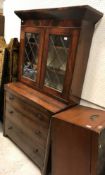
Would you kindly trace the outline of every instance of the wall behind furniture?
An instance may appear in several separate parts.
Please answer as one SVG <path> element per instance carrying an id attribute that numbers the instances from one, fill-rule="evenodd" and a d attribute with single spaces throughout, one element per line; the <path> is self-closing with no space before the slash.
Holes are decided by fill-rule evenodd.
<path id="1" fill-rule="evenodd" d="M 105 109 L 105 15 L 96 25 L 92 42 L 89 58 L 86 74 L 82 93 L 82 97 L 81 104 L 84 105 L 93 107 L 97 108 L 101 107 L 101 109 Z M 4 3 L 5 26 L 5 38 L 7 42 L 7 44 L 10 40 L 10 38 L 16 37 L 20 38 L 20 19 L 14 14 L 14 10 L 35 9 L 46 8 L 61 7 L 79 5 L 89 5 L 104 13 L 105 13 L 105 0 L 64 0 L 43 0 L 37 1 L 39 0 L 25 0 L 27 1 L 21 0 L 22 1 L 16 0 L 5 0 Z"/>
<path id="2" fill-rule="evenodd" d="M 4 12 L 3 11 L 3 0 L 0 0 L 0 13 Z"/>

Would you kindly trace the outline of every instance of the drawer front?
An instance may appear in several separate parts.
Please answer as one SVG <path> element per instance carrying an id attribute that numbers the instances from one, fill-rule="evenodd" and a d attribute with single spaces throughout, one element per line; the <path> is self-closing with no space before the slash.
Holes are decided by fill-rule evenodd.
<path id="1" fill-rule="evenodd" d="M 27 100 L 23 99 L 20 95 L 19 97 L 13 93 L 13 94 L 6 91 L 5 112 L 5 120 L 4 129 L 5 135 L 6 135 L 10 138 L 38 165 L 41 170 L 43 169 L 46 157 L 46 153 L 48 145 L 48 139 L 49 127 L 51 115 L 48 111 L 40 109 L 40 105 L 38 108 L 36 104 L 34 105 L 33 103 L 31 106 L 31 102 Z"/>
<path id="2" fill-rule="evenodd" d="M 43 167 L 45 152 L 45 151 L 39 147 L 39 144 L 35 143 L 37 144 L 32 144 L 31 140 L 30 139 L 24 131 L 17 127 L 14 123 L 9 120 L 6 120 L 5 124 L 6 128 L 5 127 L 6 135 L 8 136 L 24 151 L 38 166 L 41 170 Z"/>
<path id="3" fill-rule="evenodd" d="M 36 105 L 30 105 L 32 104 L 25 102 L 27 101 L 24 101 L 20 98 L 16 97 L 14 94 L 7 92 L 6 93 L 6 104 L 7 102 L 9 103 L 17 110 L 19 111 L 29 118 L 33 120 L 36 120 L 36 117 L 40 122 L 41 120 L 42 125 L 48 126 L 50 118 L 50 116 L 48 112 L 46 110 L 46 113 L 43 109 L 43 112 L 41 108 L 41 110 L 36 107 Z"/>
<path id="4" fill-rule="evenodd" d="M 44 149 L 46 146 L 47 139 L 48 133 L 49 126 L 48 128 L 48 126 L 46 127 L 42 125 L 41 121 L 38 120 L 38 119 L 35 121 L 34 121 L 29 118 L 28 118 L 19 111 L 15 110 L 11 104 L 7 103 L 6 104 L 6 117 L 7 121 L 8 119 L 16 125 L 17 127 L 21 128 L 22 131 L 26 133 L 29 138 L 30 136 L 30 138 L 34 145 L 37 141 L 38 142 L 40 147 L 41 145 Z"/>

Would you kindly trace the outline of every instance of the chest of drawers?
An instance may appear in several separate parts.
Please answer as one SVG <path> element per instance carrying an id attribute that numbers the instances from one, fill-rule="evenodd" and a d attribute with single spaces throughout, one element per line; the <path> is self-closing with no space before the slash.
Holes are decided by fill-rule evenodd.
<path id="1" fill-rule="evenodd" d="M 29 157 L 33 160 L 43 173 L 44 174 L 45 169 L 46 169 L 48 156 L 49 148 L 49 142 L 50 126 L 50 122 L 52 114 L 66 107 L 67 106 L 62 103 L 58 103 L 57 101 L 50 98 L 45 95 L 44 96 L 40 93 L 26 86 L 21 83 L 12 83 L 5 86 L 5 108 L 4 129 L 4 135 L 7 136 L 17 144 Z M 42 102 L 43 104 L 44 107 L 42 107 Z M 54 107 L 55 103 L 57 105 Z"/>

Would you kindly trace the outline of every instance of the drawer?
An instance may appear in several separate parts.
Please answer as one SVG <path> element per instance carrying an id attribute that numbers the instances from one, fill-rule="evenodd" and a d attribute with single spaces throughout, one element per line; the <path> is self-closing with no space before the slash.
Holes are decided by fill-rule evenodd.
<path id="1" fill-rule="evenodd" d="M 8 119 L 12 122 L 24 132 L 26 133 L 29 138 L 30 136 L 31 141 L 32 139 L 33 144 L 37 142 L 39 143 L 39 145 L 45 148 L 46 146 L 47 138 L 48 134 L 49 126 L 46 127 L 42 125 L 41 121 L 38 120 L 38 119 L 35 121 L 32 120 L 24 115 L 19 111 L 18 111 L 15 109 L 14 109 L 12 105 L 8 103 L 6 103 L 6 120 L 8 120 Z"/>
<path id="2" fill-rule="evenodd" d="M 43 167 L 45 152 L 45 150 L 44 150 L 39 147 L 39 144 L 35 143 L 37 144 L 33 144 L 32 141 L 24 131 L 17 127 L 17 125 L 16 125 L 12 122 L 10 120 L 6 120 L 5 127 L 6 125 L 5 131 L 7 136 L 13 140 L 16 144 L 17 145 L 33 160 L 38 166 L 41 170 Z"/>
<path id="3" fill-rule="evenodd" d="M 50 117 L 49 113 L 41 110 L 37 108 L 36 109 L 36 105 L 31 105 L 28 101 L 28 103 L 20 98 L 16 97 L 14 94 L 7 92 L 6 93 L 6 104 L 8 103 L 12 105 L 14 109 L 15 109 L 27 117 L 31 119 L 36 121 L 36 117 L 40 122 L 41 120 L 42 125 L 46 125 L 44 126 L 48 127 L 50 119 Z"/>

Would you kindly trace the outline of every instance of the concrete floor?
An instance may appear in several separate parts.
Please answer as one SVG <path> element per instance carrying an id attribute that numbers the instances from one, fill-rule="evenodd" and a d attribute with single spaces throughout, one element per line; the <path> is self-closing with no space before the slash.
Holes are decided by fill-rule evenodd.
<path id="1" fill-rule="evenodd" d="M 40 171 L 30 160 L 13 142 L 6 137 L 3 136 L 2 126 L 0 122 L 0 175 L 41 175 Z"/>

